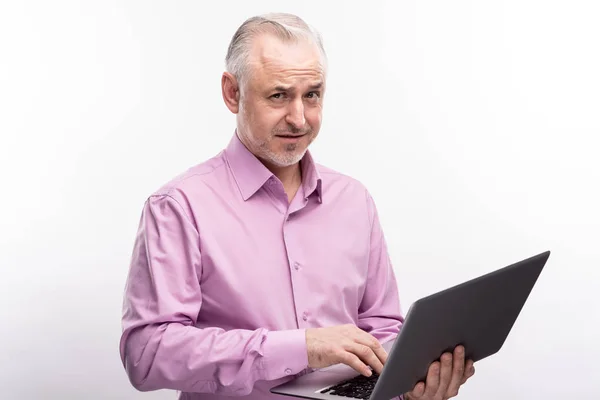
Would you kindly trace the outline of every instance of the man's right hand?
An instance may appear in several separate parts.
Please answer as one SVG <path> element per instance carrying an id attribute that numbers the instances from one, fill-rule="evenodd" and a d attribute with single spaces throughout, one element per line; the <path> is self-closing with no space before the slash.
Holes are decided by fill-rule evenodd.
<path id="1" fill-rule="evenodd" d="M 314 368 L 321 368 L 340 363 L 346 364 L 365 376 L 371 376 L 372 372 L 370 366 L 376 373 L 380 374 L 387 359 L 387 353 L 375 337 L 353 325 L 349 324 L 338 326 L 319 328 L 306 328 L 306 338 L 309 367 Z"/>

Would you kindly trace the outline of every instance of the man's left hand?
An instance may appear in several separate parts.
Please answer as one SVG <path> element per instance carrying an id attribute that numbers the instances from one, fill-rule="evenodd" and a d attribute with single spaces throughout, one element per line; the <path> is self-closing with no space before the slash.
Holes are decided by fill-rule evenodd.
<path id="1" fill-rule="evenodd" d="M 425 382 L 419 382 L 411 392 L 404 395 L 405 400 L 446 400 L 451 398 L 457 396 L 460 388 L 467 380 L 473 376 L 475 372 L 472 360 L 465 361 L 464 346 L 457 346 L 454 351 L 454 354 L 448 353 L 444 353 L 439 361 L 432 363 L 429 369 Z"/>

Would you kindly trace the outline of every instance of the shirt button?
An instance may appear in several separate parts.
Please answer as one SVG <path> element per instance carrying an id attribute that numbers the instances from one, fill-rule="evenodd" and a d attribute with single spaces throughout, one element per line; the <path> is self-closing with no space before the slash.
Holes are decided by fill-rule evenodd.
<path id="1" fill-rule="evenodd" d="M 302 318 L 305 322 L 306 321 L 308 320 L 308 316 L 307 312 L 304 312 L 302 316 Z"/>
<path id="2" fill-rule="evenodd" d="M 299 270 L 300 266 L 301 265 L 297 262 L 294 262 L 294 268 L 295 270 Z"/>
<path id="3" fill-rule="evenodd" d="M 286 369 L 285 370 L 285 374 L 290 375 L 292 372 L 292 370 L 288 368 Z"/>

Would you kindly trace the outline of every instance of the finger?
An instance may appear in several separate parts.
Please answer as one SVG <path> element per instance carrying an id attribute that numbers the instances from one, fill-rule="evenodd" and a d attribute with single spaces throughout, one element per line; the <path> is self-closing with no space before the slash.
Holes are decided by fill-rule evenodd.
<path id="1" fill-rule="evenodd" d="M 428 397 L 432 397 L 436 395 L 439 386 L 440 374 L 440 362 L 436 361 L 436 362 L 432 363 L 429 369 L 426 380 L 425 385 L 425 391 L 424 395 Z"/>
<path id="2" fill-rule="evenodd" d="M 376 339 L 370 340 L 368 339 L 366 340 L 362 338 L 357 338 L 355 343 L 368 347 L 374 355 L 379 361 L 383 366 L 387 360 L 388 354 L 381 344 Z"/>
<path id="3" fill-rule="evenodd" d="M 465 367 L 465 371 L 461 384 L 463 384 L 470 378 L 475 374 L 475 370 L 473 361 L 472 360 L 468 360 Z"/>
<path id="4" fill-rule="evenodd" d="M 374 353 L 383 365 L 387 360 L 388 354 L 379 341 L 379 340 L 370 334 L 357 328 L 358 332 L 358 336 L 355 340 L 358 342 L 371 348 Z"/>
<path id="5" fill-rule="evenodd" d="M 408 399 L 410 400 L 414 399 L 418 399 L 422 397 L 425 393 L 425 383 L 423 382 L 418 382 L 413 389 L 413 391 L 409 393 Z"/>
<path id="6" fill-rule="evenodd" d="M 372 375 L 372 373 L 369 367 L 361 361 L 361 359 L 354 354 L 350 352 L 344 350 L 340 350 L 340 352 L 336 357 L 338 361 L 345 364 L 349 366 L 361 374 L 368 377 Z"/>
<path id="7" fill-rule="evenodd" d="M 441 362 L 440 379 L 439 386 L 437 392 L 437 396 L 440 398 L 446 398 L 450 383 L 452 378 L 453 370 L 453 359 L 452 354 L 448 353 L 444 353 L 441 358 Z"/>
<path id="8" fill-rule="evenodd" d="M 380 374 L 383 368 L 383 364 L 376 355 L 371 347 L 359 343 L 353 342 L 349 342 L 345 347 L 346 350 L 354 354 L 364 363 L 372 368 L 376 373 Z"/>
<path id="9" fill-rule="evenodd" d="M 453 397 L 457 395 L 461 384 L 464 377 L 465 369 L 465 365 L 464 346 L 457 346 L 454 351 L 453 364 L 453 368 L 451 380 L 449 385 L 447 389 L 446 397 Z"/>

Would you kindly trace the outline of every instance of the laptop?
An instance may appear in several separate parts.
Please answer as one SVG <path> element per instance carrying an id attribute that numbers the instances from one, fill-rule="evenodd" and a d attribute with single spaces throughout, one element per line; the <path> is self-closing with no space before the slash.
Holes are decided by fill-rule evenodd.
<path id="1" fill-rule="evenodd" d="M 497 353 L 503 345 L 550 255 L 547 251 L 420 299 L 413 303 L 409 309 L 397 338 L 382 344 L 389 355 L 381 373 L 367 378 L 345 364 L 338 364 L 310 372 L 272 388 L 271 392 L 277 394 L 312 399 L 341 400 L 345 397 L 374 400 L 387 400 L 411 391 L 419 381 L 425 381 L 430 364 L 439 359 L 444 352 L 451 352 L 458 344 L 465 347 L 465 357 L 476 362 Z"/>

